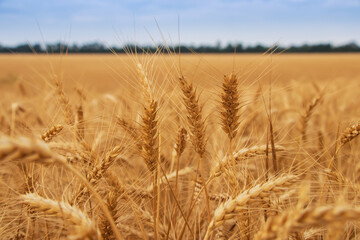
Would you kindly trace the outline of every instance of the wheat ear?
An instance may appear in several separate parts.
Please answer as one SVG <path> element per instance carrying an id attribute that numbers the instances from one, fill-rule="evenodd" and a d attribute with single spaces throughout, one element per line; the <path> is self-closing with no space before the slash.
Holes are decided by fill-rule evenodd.
<path id="1" fill-rule="evenodd" d="M 119 213 L 117 209 L 117 207 L 119 192 L 117 191 L 110 191 L 106 196 L 106 204 L 111 214 L 114 221 L 115 222 L 119 217 Z M 102 235 L 104 239 L 104 240 L 108 240 L 112 239 L 113 235 L 113 232 L 111 227 L 109 223 L 106 218 L 105 218 L 102 224 L 102 228 L 101 226 L 102 231 Z"/>
<path id="2" fill-rule="evenodd" d="M 176 141 L 175 146 L 175 150 L 178 157 L 180 157 L 184 150 L 185 150 L 186 144 L 186 140 L 187 132 L 185 128 L 180 128 L 178 132 Z"/>
<path id="3" fill-rule="evenodd" d="M 200 106 L 198 97 L 196 95 L 196 91 L 193 87 L 192 83 L 188 83 L 183 75 L 179 79 L 180 86 L 183 94 L 183 98 L 188 114 L 187 118 L 190 130 L 190 139 L 194 148 L 195 152 L 200 156 L 199 166 L 201 175 L 202 182 L 204 187 L 205 193 L 207 210 L 210 221 L 210 206 L 207 188 L 204 173 L 204 166 L 203 162 L 206 150 L 206 143 L 207 141 L 205 137 L 205 123 L 202 119 L 202 107 Z"/>
<path id="4" fill-rule="evenodd" d="M 224 77 L 222 88 L 223 91 L 221 95 L 221 105 L 222 103 L 221 118 L 222 128 L 227 135 L 230 140 L 236 137 L 237 132 L 240 122 L 239 109 L 240 105 L 239 100 L 238 83 L 237 78 L 235 74 L 231 74 Z"/>
<path id="5" fill-rule="evenodd" d="M 109 151 L 106 155 L 100 162 L 100 163 L 93 168 L 93 169 L 87 176 L 88 181 L 94 185 L 96 185 L 98 182 L 103 176 L 103 175 L 106 171 L 113 163 L 121 153 L 123 149 L 123 148 L 119 146 L 115 146 L 110 152 Z"/>
<path id="6" fill-rule="evenodd" d="M 156 168 L 156 165 L 158 157 L 157 136 L 157 129 L 158 125 L 156 117 L 157 113 L 157 102 L 151 101 L 148 106 L 144 106 L 144 115 L 142 118 L 143 122 L 142 127 L 142 141 L 143 139 L 142 148 L 142 156 L 150 172 L 154 172 Z"/>
<path id="7" fill-rule="evenodd" d="M 19 196 L 25 203 L 29 204 L 32 208 L 45 213 L 48 215 L 52 215 L 56 216 L 61 217 L 66 221 L 74 225 L 76 231 L 70 235 L 68 239 L 101 239 L 100 232 L 96 225 L 86 214 L 76 207 L 62 201 L 57 201 L 42 197 L 34 193 L 30 193 Z"/>
<path id="8" fill-rule="evenodd" d="M 289 232 L 300 230 L 306 227 L 314 227 L 328 224 L 336 222 L 343 222 L 360 219 L 360 209 L 346 206 L 320 206 L 322 207 L 311 208 L 300 211 L 296 210 L 289 211 L 284 214 L 277 216 L 268 220 L 264 226 L 255 236 L 255 240 L 287 239 Z"/>
<path id="9" fill-rule="evenodd" d="M 19 160 L 25 162 L 39 162 L 43 164 L 48 164 L 54 162 L 53 155 L 47 144 L 40 140 L 32 140 L 28 138 L 20 137 L 16 139 L 4 136 L 0 136 L 0 162 L 14 161 Z"/>
<path id="10" fill-rule="evenodd" d="M 242 161 L 253 157 L 265 155 L 266 153 L 266 145 L 261 145 L 259 146 L 255 146 L 248 148 L 243 148 L 233 154 L 235 162 L 236 163 L 238 163 Z M 220 176 L 222 173 L 223 166 L 225 166 L 229 164 L 228 158 L 226 157 L 225 157 L 219 161 L 215 167 L 215 170 L 211 178 Z M 280 145 L 275 145 L 275 149 L 277 152 L 281 152 L 286 151 L 284 147 Z M 271 152 L 272 150 L 271 148 L 267 149 Z"/>
<path id="11" fill-rule="evenodd" d="M 328 168 L 334 169 L 335 166 L 334 166 L 337 160 L 336 156 L 342 148 L 345 145 L 350 142 L 360 134 L 360 122 L 357 123 L 352 125 L 344 130 L 340 138 L 340 140 L 339 144 L 337 144 L 334 156 L 331 159 L 328 165 Z"/>
<path id="12" fill-rule="evenodd" d="M 345 130 L 342 135 L 340 139 L 340 147 L 351 141 L 355 138 L 360 134 L 360 122 L 358 122 L 358 123 L 351 126 L 346 129 Z"/>
<path id="13" fill-rule="evenodd" d="M 308 123 L 314 111 L 314 110 L 321 100 L 322 99 L 322 95 L 316 97 L 306 108 L 304 112 L 301 116 L 301 122 L 300 120 L 301 127 L 300 125 L 301 138 L 302 142 L 306 142 L 307 138 L 306 132 Z"/>
<path id="14" fill-rule="evenodd" d="M 178 194 L 178 180 L 179 170 L 180 158 L 182 154 L 185 149 L 186 145 L 186 140 L 187 132 L 185 128 L 180 128 L 178 132 L 176 141 L 175 145 L 176 159 L 176 176 L 175 187 L 175 191 L 176 197 Z M 174 206 L 175 208 L 175 205 Z"/>
<path id="15" fill-rule="evenodd" d="M 69 102 L 69 101 L 63 90 L 63 88 L 62 81 L 56 76 L 55 75 L 54 82 L 55 82 L 56 92 L 58 96 L 59 101 L 65 117 L 66 123 L 70 125 L 73 125 L 74 121 L 74 118 L 70 103 Z"/>
<path id="16" fill-rule="evenodd" d="M 181 89 L 184 96 L 183 98 L 188 114 L 187 121 L 188 119 L 189 126 L 191 133 L 190 138 L 193 146 L 195 150 L 195 152 L 199 154 L 201 158 L 203 158 L 206 150 L 205 125 L 204 121 L 202 119 L 202 109 L 200 105 L 199 106 L 199 101 L 196 95 L 196 92 L 191 83 L 188 83 L 182 75 L 179 79 Z"/>
<path id="17" fill-rule="evenodd" d="M 233 140 L 236 136 L 238 128 L 240 124 L 240 116 L 238 115 L 240 103 L 239 102 L 238 84 L 237 79 L 235 74 L 231 74 L 228 76 L 224 76 L 224 79 L 222 87 L 223 91 L 221 95 L 222 111 L 220 112 L 221 116 L 222 130 L 228 135 L 229 143 L 228 147 L 229 151 L 229 159 L 231 162 L 232 168 L 231 170 L 230 165 L 223 169 L 226 174 L 225 175 L 228 182 L 233 195 L 235 196 L 238 192 L 238 182 L 235 176 L 236 167 L 236 163 L 234 157 L 232 153 L 232 144 Z"/>
<path id="18" fill-rule="evenodd" d="M 118 146 L 116 146 L 109 152 L 106 155 L 100 162 L 100 163 L 93 167 L 91 171 L 86 176 L 87 179 L 89 183 L 90 183 L 94 186 L 98 184 L 107 170 L 113 163 L 121 153 L 122 151 L 122 147 Z M 72 201 L 77 201 L 81 202 L 83 200 L 82 198 L 88 191 L 84 185 L 80 186 L 79 190 L 75 195 L 74 193 L 74 197 Z"/>
<path id="19" fill-rule="evenodd" d="M 76 134 L 78 139 L 80 140 L 84 140 L 85 136 L 85 129 L 84 112 L 83 107 L 81 104 L 77 109 L 76 114 L 77 118 L 76 127 Z"/>
<path id="20" fill-rule="evenodd" d="M 142 156 L 148 169 L 152 173 L 153 187 L 153 200 L 154 236 L 155 240 L 157 240 L 159 231 L 158 228 L 159 227 L 158 220 L 159 215 L 158 214 L 159 201 L 157 201 L 159 197 L 158 186 L 158 164 L 159 152 L 158 133 L 158 124 L 157 117 L 158 105 L 154 98 L 150 83 L 150 79 L 148 78 L 147 73 L 140 63 L 137 66 L 139 77 L 140 84 L 142 85 L 145 102 L 144 105 L 144 112 L 142 116 Z"/>
<path id="21" fill-rule="evenodd" d="M 45 142 L 49 142 L 50 141 L 56 136 L 63 130 L 63 126 L 60 124 L 58 124 L 53 126 L 44 133 L 41 136 L 41 137 Z"/>
<path id="22" fill-rule="evenodd" d="M 227 220 L 232 218 L 242 211 L 246 209 L 246 205 L 255 200 L 269 196 L 272 192 L 276 192 L 281 190 L 281 189 L 293 184 L 296 180 L 298 176 L 292 175 L 283 175 L 279 177 L 274 177 L 263 183 L 257 185 L 241 193 L 234 198 L 229 199 L 229 200 L 222 204 L 215 210 L 214 215 L 211 221 L 208 226 L 205 238 L 205 240 L 209 238 L 212 231 L 216 228 L 220 226 Z"/>

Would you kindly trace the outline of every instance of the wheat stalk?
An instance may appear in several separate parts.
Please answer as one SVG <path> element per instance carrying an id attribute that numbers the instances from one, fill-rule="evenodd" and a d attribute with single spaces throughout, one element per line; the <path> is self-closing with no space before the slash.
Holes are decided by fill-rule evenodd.
<path id="1" fill-rule="evenodd" d="M 165 183 L 168 181 L 170 181 L 175 178 L 176 179 L 178 177 L 189 174 L 189 173 L 194 172 L 194 169 L 190 167 L 185 167 L 185 168 L 178 170 L 180 171 L 175 171 L 170 173 L 165 176 L 163 176 L 160 180 L 160 185 Z M 146 188 L 146 189 L 147 192 L 151 192 L 153 190 L 153 186 L 151 185 Z M 167 181 L 166 180 L 167 178 Z"/>

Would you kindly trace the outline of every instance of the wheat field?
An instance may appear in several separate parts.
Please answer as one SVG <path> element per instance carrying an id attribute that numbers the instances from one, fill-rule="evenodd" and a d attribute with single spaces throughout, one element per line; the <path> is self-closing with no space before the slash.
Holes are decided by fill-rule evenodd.
<path id="1" fill-rule="evenodd" d="M 359 155 L 360 114 L 358 92 L 360 88 L 360 54 L 279 54 L 270 52 L 265 54 L 183 55 L 158 53 L 148 54 L 106 55 L 72 55 L 60 54 L 0 55 L 0 239 L 289 239 L 358 239 L 360 212 L 360 168 Z"/>

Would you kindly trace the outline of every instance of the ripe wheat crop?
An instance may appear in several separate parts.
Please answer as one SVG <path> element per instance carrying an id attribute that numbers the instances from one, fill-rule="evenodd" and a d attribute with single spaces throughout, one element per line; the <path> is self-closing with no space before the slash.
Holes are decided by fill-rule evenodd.
<path id="1" fill-rule="evenodd" d="M 360 165 L 359 158 L 360 112 L 358 106 L 358 90 L 360 86 L 360 71 L 355 68 L 360 62 L 359 55 L 277 55 L 270 53 L 261 55 L 186 55 L 164 54 L 160 48 L 158 53 L 143 53 L 114 56 L 60 55 L 36 56 L 0 55 L 0 239 L 238 239 L 357 239 L 360 221 L 359 198 Z"/>

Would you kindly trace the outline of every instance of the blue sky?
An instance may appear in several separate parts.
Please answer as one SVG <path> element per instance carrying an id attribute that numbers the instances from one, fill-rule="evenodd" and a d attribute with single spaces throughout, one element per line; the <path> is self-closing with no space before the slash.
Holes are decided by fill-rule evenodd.
<path id="1" fill-rule="evenodd" d="M 100 41 L 110 45 L 136 41 L 142 44 L 151 44 L 153 38 L 157 43 L 162 41 L 161 35 L 154 19 L 158 22 L 160 29 L 167 41 L 178 42 L 178 15 L 180 19 L 180 41 L 185 44 L 213 44 L 219 41 L 223 44 L 239 42 L 250 44 L 260 43 L 271 44 L 278 42 L 282 45 L 327 42 L 341 44 L 353 41 L 360 43 L 360 0 L 222 0 L 167 0 L 72 0 L 0 0 L 0 44 L 11 45 L 27 42 L 33 43 L 42 41 L 42 34 L 46 42 L 54 42 L 62 40 L 78 43 Z"/>

